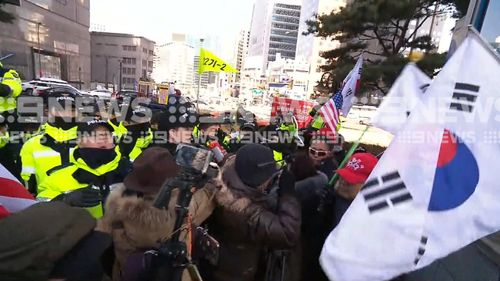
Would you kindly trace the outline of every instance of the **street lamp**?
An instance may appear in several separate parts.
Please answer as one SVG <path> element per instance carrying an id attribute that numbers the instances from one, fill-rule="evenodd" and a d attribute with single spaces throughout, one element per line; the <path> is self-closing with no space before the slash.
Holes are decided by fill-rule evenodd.
<path id="1" fill-rule="evenodd" d="M 37 39 L 38 51 L 38 55 L 39 73 L 39 78 L 43 77 L 42 76 L 42 72 L 41 57 L 41 52 L 40 35 L 40 26 L 44 24 L 40 23 L 42 22 L 38 22 L 36 23 L 37 27 Z"/>
<path id="2" fill-rule="evenodd" d="M 105 88 L 108 89 L 109 85 L 109 60 L 112 59 L 120 59 L 117 61 L 120 61 L 121 57 L 114 56 L 110 56 L 104 55 L 105 63 Z M 114 92 L 115 84 L 115 71 L 113 71 L 113 90 Z M 121 70 L 121 67 L 120 68 Z"/>
<path id="3" fill-rule="evenodd" d="M 200 112 L 199 107 L 200 90 L 201 86 L 201 77 L 203 73 L 198 72 L 198 81 L 197 98 L 197 105 L 196 103 L 198 113 Z M 201 54 L 201 50 L 203 47 L 204 38 L 200 38 L 200 56 Z M 201 67 L 199 64 L 199 69 L 201 69 Z"/>
<path id="4" fill-rule="evenodd" d="M 119 59 L 120 68 L 119 75 L 119 92 L 123 91 L 122 90 L 122 74 L 123 66 L 122 68 L 123 63 L 123 59 Z"/>

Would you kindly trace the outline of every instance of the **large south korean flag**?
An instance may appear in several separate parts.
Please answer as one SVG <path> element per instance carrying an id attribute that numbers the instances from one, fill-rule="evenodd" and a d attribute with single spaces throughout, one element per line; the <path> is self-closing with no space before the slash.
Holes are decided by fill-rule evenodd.
<path id="1" fill-rule="evenodd" d="M 426 74 L 419 69 L 415 63 L 410 63 L 405 66 L 400 75 L 396 80 L 385 98 L 379 107 L 375 115 L 371 120 L 373 125 L 395 135 L 405 126 L 408 117 L 413 110 L 415 108 L 419 106 L 424 98 L 425 92 L 432 81 Z"/>
<path id="2" fill-rule="evenodd" d="M 405 129 L 399 132 L 368 180 L 338 225 L 327 238 L 320 259 L 321 265 L 330 279 L 336 281 L 365 281 L 388 280 L 401 274 L 421 268 L 440 258 L 449 254 L 486 235 L 500 230 L 500 141 L 495 136 L 500 127 L 500 65 L 498 57 L 476 33 L 472 31 L 427 90 L 428 97 L 422 106 L 412 111 Z"/>

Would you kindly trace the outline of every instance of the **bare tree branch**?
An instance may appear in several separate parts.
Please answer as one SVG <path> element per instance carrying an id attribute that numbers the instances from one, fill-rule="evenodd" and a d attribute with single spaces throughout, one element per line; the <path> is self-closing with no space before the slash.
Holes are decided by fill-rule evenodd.
<path id="1" fill-rule="evenodd" d="M 410 35 L 408 38 L 404 37 L 405 41 L 407 41 L 411 40 L 411 39 L 422 26 L 425 22 L 426 20 L 430 18 L 430 15 L 428 15 L 424 18 L 425 19 L 420 22 L 419 23 L 415 28 L 415 29 Z"/>
<path id="2" fill-rule="evenodd" d="M 384 41 L 382 37 L 378 34 L 378 28 L 376 27 L 373 31 L 375 35 L 377 38 L 377 39 L 381 45 L 384 51 L 384 54 L 389 55 L 390 55 L 390 53 L 384 43 Z"/>

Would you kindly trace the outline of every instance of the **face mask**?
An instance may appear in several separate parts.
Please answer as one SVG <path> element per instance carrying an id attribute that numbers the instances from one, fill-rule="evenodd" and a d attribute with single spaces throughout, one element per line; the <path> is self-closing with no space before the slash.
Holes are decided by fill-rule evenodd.
<path id="1" fill-rule="evenodd" d="M 77 125 L 75 119 L 76 118 L 68 118 L 58 117 L 54 117 L 54 121 L 49 124 L 53 126 L 54 127 L 59 128 L 64 130 L 68 130 L 76 126 Z"/>
<path id="2" fill-rule="evenodd" d="M 114 148 L 110 149 L 92 148 L 79 148 L 78 151 L 81 157 L 90 168 L 95 169 L 101 166 L 109 163 L 116 158 L 116 153 Z"/>
<path id="3" fill-rule="evenodd" d="M 150 123 L 140 123 L 142 124 L 137 124 L 131 125 L 126 127 L 133 139 L 137 139 L 141 137 L 146 137 L 148 134 L 150 127 Z"/>

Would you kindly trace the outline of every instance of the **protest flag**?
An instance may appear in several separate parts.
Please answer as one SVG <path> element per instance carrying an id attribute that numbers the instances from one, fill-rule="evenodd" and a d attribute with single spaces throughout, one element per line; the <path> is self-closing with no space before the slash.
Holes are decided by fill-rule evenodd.
<path id="1" fill-rule="evenodd" d="M 500 98 L 499 88 L 500 58 L 476 32 L 472 31 L 427 90 L 428 95 L 439 100 L 424 99 L 422 107 L 428 107 L 428 112 L 444 112 L 448 117 L 429 120 L 421 110 L 415 110 L 410 116 L 404 131 L 400 131 L 381 159 L 362 189 L 345 214 L 339 224 L 330 234 L 324 245 L 320 260 L 322 267 L 331 281 L 366 281 L 389 280 L 401 274 L 425 267 L 437 259 L 444 257 L 480 238 L 500 230 L 499 182 L 500 176 L 496 159 L 500 158 L 499 139 L 492 139 L 490 132 L 497 131 L 498 125 L 493 114 L 485 118 L 476 118 L 491 101 Z M 407 133 L 421 132 L 426 136 L 439 136 L 412 140 Z"/>

